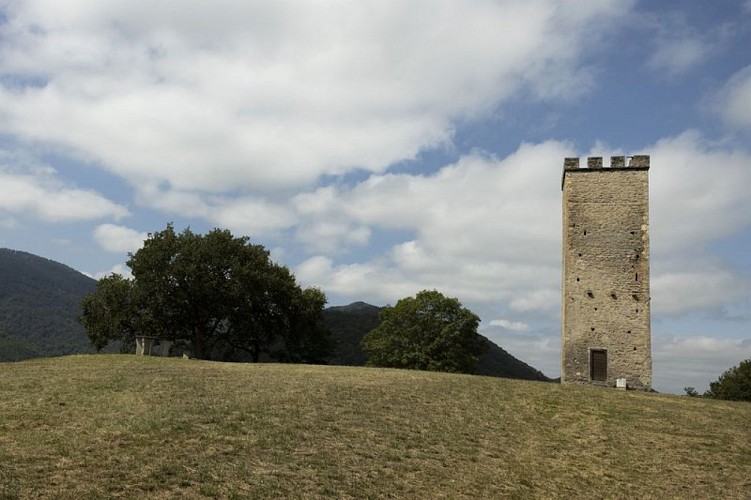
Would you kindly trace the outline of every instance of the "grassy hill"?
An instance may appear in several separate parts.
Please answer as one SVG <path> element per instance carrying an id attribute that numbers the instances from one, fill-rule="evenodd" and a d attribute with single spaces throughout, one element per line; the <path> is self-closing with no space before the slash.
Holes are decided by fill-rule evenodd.
<path id="1" fill-rule="evenodd" d="M 396 498 L 747 498 L 751 488 L 751 404 L 463 375 L 347 367 L 230 363 L 100 354 L 0 364 L 0 497 L 97 498 L 105 497 L 200 498 Z"/>

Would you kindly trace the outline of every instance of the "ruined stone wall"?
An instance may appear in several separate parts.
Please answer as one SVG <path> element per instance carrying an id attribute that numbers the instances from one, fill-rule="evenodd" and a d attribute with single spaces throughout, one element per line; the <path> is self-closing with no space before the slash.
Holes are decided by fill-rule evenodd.
<path id="1" fill-rule="evenodd" d="M 648 185 L 649 156 L 633 156 L 627 164 L 625 157 L 612 157 L 610 167 L 603 168 L 601 158 L 588 158 L 587 168 L 579 168 L 578 158 L 566 158 L 562 181 L 563 199 L 562 363 L 562 383 L 597 383 L 615 387 L 617 378 L 625 378 L 629 388 L 642 389 L 652 388 L 649 278 Z M 592 350 L 606 351 L 607 361 L 606 375 L 602 381 L 592 381 Z"/>

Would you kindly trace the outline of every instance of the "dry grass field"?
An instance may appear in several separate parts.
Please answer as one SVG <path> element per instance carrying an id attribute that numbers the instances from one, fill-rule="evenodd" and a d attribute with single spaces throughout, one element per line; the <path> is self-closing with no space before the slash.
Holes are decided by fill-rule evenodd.
<path id="1" fill-rule="evenodd" d="M 0 364 L 0 498 L 436 498 L 751 498 L 751 404 L 461 375 L 378 369 L 267 364 L 230 364 L 116 355 L 90 355 Z"/>

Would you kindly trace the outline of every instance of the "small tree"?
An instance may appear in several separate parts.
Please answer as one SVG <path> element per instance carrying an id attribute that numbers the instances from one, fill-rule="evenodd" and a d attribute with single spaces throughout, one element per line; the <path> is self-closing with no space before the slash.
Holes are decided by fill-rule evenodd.
<path id="1" fill-rule="evenodd" d="M 719 377 L 717 381 L 710 383 L 710 388 L 703 396 L 716 399 L 743 401 L 751 401 L 751 359 L 747 359 L 738 365 L 731 368 L 726 371 Z"/>
<path id="2" fill-rule="evenodd" d="M 691 386 L 685 386 L 684 389 L 685 395 L 689 397 L 699 397 L 699 395 L 695 388 Z"/>
<path id="3" fill-rule="evenodd" d="M 449 372 L 473 373 L 476 369 L 478 358 L 489 346 L 476 334 L 480 318 L 469 310 L 463 307 L 457 298 L 448 298 L 436 291 L 421 291 L 414 297 L 402 298 L 394 307 L 385 307 L 380 314 L 380 324 L 363 338 L 363 346 L 368 355 L 368 365 L 375 366 Z"/>

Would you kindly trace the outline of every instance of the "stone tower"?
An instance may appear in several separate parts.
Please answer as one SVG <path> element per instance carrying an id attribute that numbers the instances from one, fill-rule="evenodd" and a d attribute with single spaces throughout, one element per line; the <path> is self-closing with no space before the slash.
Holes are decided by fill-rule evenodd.
<path id="1" fill-rule="evenodd" d="M 565 158 L 562 178 L 563 218 L 562 345 L 562 383 L 591 384 L 623 387 L 624 381 L 628 388 L 650 390 L 652 376 L 650 314 L 648 206 L 648 182 L 649 156 L 620 157 L 611 157 L 611 166 L 603 168 L 602 157 L 588 157 L 587 168 L 579 168 L 579 158 Z"/>

